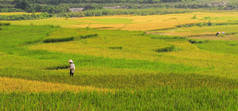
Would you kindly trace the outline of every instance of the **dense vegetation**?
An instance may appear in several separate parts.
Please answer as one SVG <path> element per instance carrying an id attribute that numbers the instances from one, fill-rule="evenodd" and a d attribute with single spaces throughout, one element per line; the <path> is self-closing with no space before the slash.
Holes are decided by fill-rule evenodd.
<path id="1" fill-rule="evenodd" d="M 0 15 L 0 20 L 28 20 L 39 19 L 43 19 L 51 17 L 52 16 L 47 13 L 36 14 L 32 13 L 34 14 L 27 14 L 13 15 Z"/>
<path id="2" fill-rule="evenodd" d="M 0 0 L 0 11 L 17 11 L 38 12 L 59 13 L 64 13 L 69 11 L 69 8 L 76 8 L 78 7 L 83 8 L 86 10 L 94 10 L 103 9 L 104 7 L 108 7 L 119 6 L 123 9 L 133 9 L 154 8 L 185 8 L 194 9 L 205 8 L 220 9 L 224 9 L 229 10 L 238 8 L 237 6 L 238 2 L 235 0 L 222 1 L 216 0 Z"/>
<path id="3" fill-rule="evenodd" d="M 237 90 L 233 91 L 217 90 L 212 90 L 205 88 L 193 90 L 182 89 L 160 88 L 162 89 L 154 90 L 136 91 L 132 92 L 124 91 L 119 91 L 116 93 L 106 93 L 90 92 L 72 93 L 68 92 L 60 93 L 32 93 L 34 94 L 24 93 L 0 94 L 0 110 L 23 110 L 27 111 L 36 110 L 54 110 L 61 111 L 69 110 L 90 111 L 92 110 L 103 111 L 107 110 L 120 111 L 150 110 L 153 111 L 157 110 L 162 111 L 177 111 L 184 110 L 182 111 L 201 110 L 207 110 L 222 111 L 226 110 L 235 111 L 238 109 L 237 104 L 238 94 Z"/>
<path id="4" fill-rule="evenodd" d="M 91 10 L 83 11 L 79 12 L 63 13 L 57 14 L 57 16 L 62 17 L 78 17 L 95 16 L 100 16 L 117 15 L 143 15 L 141 16 L 150 15 L 154 15 L 171 14 L 182 13 L 189 12 L 193 12 L 189 10 L 183 10 L 167 9 L 160 9 L 152 8 L 150 9 L 107 9 Z"/>

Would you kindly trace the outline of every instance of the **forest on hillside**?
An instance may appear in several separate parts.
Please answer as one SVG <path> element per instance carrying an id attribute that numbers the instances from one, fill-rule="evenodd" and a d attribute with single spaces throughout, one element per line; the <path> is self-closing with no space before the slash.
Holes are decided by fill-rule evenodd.
<path id="1" fill-rule="evenodd" d="M 192 9 L 200 9 L 231 10 L 238 9 L 238 1 L 236 0 L 0 0 L 0 12 L 16 12 L 20 11 L 31 12 L 38 12 L 57 13 L 61 13 L 70 12 L 69 8 L 81 8 L 85 9 L 82 11 L 93 10 L 101 10 L 106 8 L 104 7 L 111 7 L 113 10 L 113 7 L 118 7 L 121 9 L 142 9 L 157 8 L 161 8 Z M 122 12 L 126 14 L 130 12 Z"/>

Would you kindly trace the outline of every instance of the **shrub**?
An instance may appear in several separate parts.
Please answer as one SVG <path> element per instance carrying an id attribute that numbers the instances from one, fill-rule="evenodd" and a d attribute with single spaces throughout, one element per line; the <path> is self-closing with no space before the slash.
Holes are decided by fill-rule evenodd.
<path id="1" fill-rule="evenodd" d="M 11 24 L 9 23 L 0 23 L 0 26 L 9 26 Z"/>
<path id="2" fill-rule="evenodd" d="M 74 37 L 71 37 L 67 38 L 52 38 L 46 39 L 42 42 L 46 43 L 50 43 L 61 42 L 73 41 L 74 39 Z"/>
<path id="3" fill-rule="evenodd" d="M 124 48 L 120 46 L 118 47 L 109 47 L 109 49 L 115 49 L 122 50 Z"/>
<path id="4" fill-rule="evenodd" d="M 70 67 L 67 65 L 60 65 L 62 66 L 58 66 L 46 68 L 48 70 L 55 70 L 68 69 Z"/>
<path id="5" fill-rule="evenodd" d="M 42 13 L 40 14 L 34 14 L 26 15 L 28 14 L 18 15 L 0 15 L 0 20 L 27 20 L 42 19 L 51 17 L 51 15 L 47 13 Z"/>
<path id="6" fill-rule="evenodd" d="M 156 50 L 156 52 L 160 52 L 158 53 L 163 52 L 170 52 L 175 50 L 175 46 L 171 45 L 173 46 L 170 46 L 162 48 Z"/>
<path id="7" fill-rule="evenodd" d="M 186 27 L 200 26 L 198 27 L 206 26 L 210 26 L 215 25 L 213 23 L 209 21 L 210 22 L 205 23 L 207 22 L 203 23 L 196 23 L 188 24 L 178 25 L 176 26 L 177 28 Z"/>
<path id="8" fill-rule="evenodd" d="M 96 37 L 99 35 L 97 34 L 90 34 L 88 35 L 80 36 L 81 39 L 84 39 Z"/>
<path id="9" fill-rule="evenodd" d="M 191 40 L 187 40 L 192 44 L 201 44 L 206 42 L 208 41 L 202 40 L 195 40 L 189 39 Z"/>

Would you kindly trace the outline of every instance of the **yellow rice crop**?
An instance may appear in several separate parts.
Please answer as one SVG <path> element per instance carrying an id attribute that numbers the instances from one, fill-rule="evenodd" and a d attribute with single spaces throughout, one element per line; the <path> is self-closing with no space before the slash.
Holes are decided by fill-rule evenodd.
<path id="1" fill-rule="evenodd" d="M 28 15 L 32 14 L 32 13 L 20 12 L 0 12 L 0 15 Z M 35 14 L 41 14 L 39 13 L 34 13 Z"/>
<path id="2" fill-rule="evenodd" d="M 84 91 L 100 91 L 104 92 L 109 91 L 108 89 L 104 89 L 96 88 L 88 86 L 81 86 L 71 85 L 59 83 L 53 83 L 37 81 L 28 80 L 12 78 L 2 77 L 0 77 L 0 92 L 56 92 L 71 91 L 75 92 Z"/>
<path id="3" fill-rule="evenodd" d="M 224 32 L 228 33 L 237 32 L 236 30 L 238 27 L 238 25 L 222 25 L 220 26 L 209 26 L 197 27 L 199 26 L 189 27 L 179 28 L 172 30 L 159 31 L 157 32 L 171 35 L 190 36 L 201 35 L 209 34 L 213 34 L 214 36 L 216 32 Z"/>
<path id="4" fill-rule="evenodd" d="M 7 22 L 11 22 L 12 24 L 23 25 L 53 25 L 65 27 L 70 28 L 83 28 L 87 27 L 96 28 L 105 28 L 105 27 L 113 29 L 130 30 L 153 30 L 158 29 L 169 28 L 174 27 L 178 25 L 194 23 L 207 22 L 211 22 L 215 23 L 226 22 L 235 21 L 238 15 L 238 12 L 222 12 L 218 13 L 210 12 L 192 12 L 194 13 L 173 14 L 161 15 L 139 16 L 127 16 L 123 15 L 111 16 L 91 17 L 73 18 L 52 18 L 40 20 L 35 20 L 13 21 L 5 21 Z M 130 22 L 122 22 L 116 19 L 121 19 L 130 20 Z M 112 22 L 107 22 L 108 19 L 113 20 Z M 195 19 L 193 18 L 196 17 Z"/>

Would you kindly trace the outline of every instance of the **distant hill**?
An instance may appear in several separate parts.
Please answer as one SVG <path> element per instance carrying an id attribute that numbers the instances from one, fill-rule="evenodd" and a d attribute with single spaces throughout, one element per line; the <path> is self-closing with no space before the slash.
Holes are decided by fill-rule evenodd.
<path id="1" fill-rule="evenodd" d="M 57 11 L 51 11 L 54 12 L 60 12 L 68 10 L 70 8 L 81 8 L 86 7 L 90 9 L 101 9 L 102 7 L 106 7 L 119 6 L 123 8 L 131 8 L 135 9 L 148 8 L 189 8 L 193 9 L 202 8 L 223 9 L 227 10 L 238 9 L 238 0 L 0 0 L 0 11 L 7 11 L 22 10 L 29 11 L 33 10 L 37 11 L 48 10 L 53 10 L 57 9 Z M 56 7 L 59 6 L 61 7 Z"/>
<path id="2" fill-rule="evenodd" d="M 143 4 L 144 3 L 148 4 L 161 3 L 179 3 L 177 2 L 186 3 L 208 3 L 206 4 L 213 3 L 217 3 L 221 2 L 226 3 L 231 3 L 238 2 L 237 0 L 0 0 L 0 3 L 1 5 L 5 4 L 9 5 L 14 4 L 18 1 L 26 1 L 30 3 L 31 3 L 35 2 L 33 3 L 44 4 L 49 4 L 53 5 L 65 3 L 67 4 L 74 3 L 111 3 L 109 4 L 118 3 L 139 3 L 137 4 L 141 3 Z"/>

